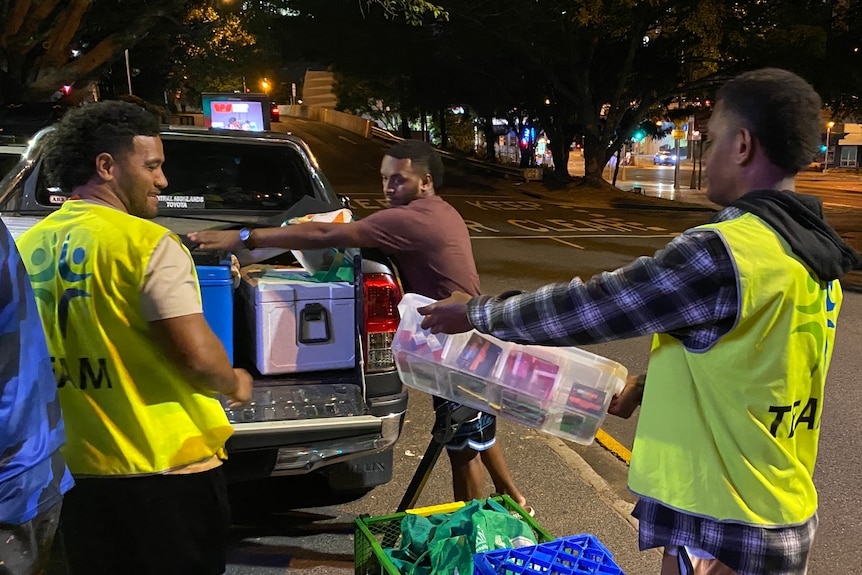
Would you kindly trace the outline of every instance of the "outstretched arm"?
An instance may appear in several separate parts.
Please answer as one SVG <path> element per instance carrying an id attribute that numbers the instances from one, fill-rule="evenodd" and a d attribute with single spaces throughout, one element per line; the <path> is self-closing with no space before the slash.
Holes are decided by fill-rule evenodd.
<path id="1" fill-rule="evenodd" d="M 364 230 L 363 226 L 353 223 L 331 223 L 308 222 L 279 227 L 253 229 L 250 243 L 256 248 L 264 248 L 307 249 L 333 247 L 337 248 L 358 247 L 376 247 L 376 243 Z M 238 230 L 217 231 L 212 229 L 188 234 L 189 239 L 203 249 L 221 249 L 231 251 L 238 251 L 246 247 L 240 239 Z"/>

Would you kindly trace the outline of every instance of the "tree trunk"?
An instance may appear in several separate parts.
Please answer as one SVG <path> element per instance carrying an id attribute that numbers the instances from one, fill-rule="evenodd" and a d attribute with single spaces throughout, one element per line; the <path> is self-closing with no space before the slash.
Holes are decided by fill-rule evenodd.
<path id="1" fill-rule="evenodd" d="M 400 114 L 401 123 L 400 124 L 401 136 L 405 139 L 411 139 L 412 135 L 409 125 L 409 120 L 407 116 L 403 110 L 402 110 Z"/>
<path id="2" fill-rule="evenodd" d="M 440 135 L 441 139 L 440 148 L 444 150 L 448 148 L 448 133 L 446 121 L 446 108 L 440 108 L 438 111 L 439 117 L 439 121 Z"/>
<path id="3" fill-rule="evenodd" d="M 554 169 L 554 174 L 559 178 L 564 180 L 569 178 L 568 167 L 568 161 L 570 153 L 570 148 L 574 138 L 574 133 L 571 129 L 567 131 L 564 125 L 551 121 L 545 133 L 549 135 L 550 143 L 549 147 L 553 159 Z"/>
<path id="4" fill-rule="evenodd" d="M 601 145 L 599 139 L 595 134 L 585 133 L 583 150 L 585 162 L 585 172 L 584 183 L 588 185 L 598 186 L 603 180 L 602 173 L 607 162 L 610 156 L 605 147 Z"/>

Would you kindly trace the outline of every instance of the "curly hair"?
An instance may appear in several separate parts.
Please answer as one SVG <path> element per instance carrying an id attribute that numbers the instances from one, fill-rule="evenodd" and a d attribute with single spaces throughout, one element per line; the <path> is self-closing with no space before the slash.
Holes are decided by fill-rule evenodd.
<path id="1" fill-rule="evenodd" d="M 748 129 L 760 144 L 769 160 L 788 174 L 795 174 L 807 166 L 818 151 L 821 144 L 821 98 L 809 83 L 791 71 L 775 68 L 766 68 L 741 74 L 727 82 L 717 93 L 716 99 L 744 128 Z"/>
<path id="2" fill-rule="evenodd" d="M 394 145 L 387 150 L 386 155 L 399 159 L 411 159 L 411 166 L 415 173 L 420 173 L 424 172 L 431 175 L 435 192 L 443 186 L 444 170 L 442 160 L 436 150 L 428 143 L 418 140 L 404 140 Z"/>
<path id="3" fill-rule="evenodd" d="M 50 144 L 45 155 L 45 168 L 52 180 L 68 193 L 89 181 L 95 173 L 95 159 L 99 154 L 108 153 L 115 157 L 132 149 L 134 136 L 158 136 L 159 124 L 157 118 L 141 106 L 121 101 L 105 101 L 81 107 L 68 112 L 59 122 L 50 137 Z"/>

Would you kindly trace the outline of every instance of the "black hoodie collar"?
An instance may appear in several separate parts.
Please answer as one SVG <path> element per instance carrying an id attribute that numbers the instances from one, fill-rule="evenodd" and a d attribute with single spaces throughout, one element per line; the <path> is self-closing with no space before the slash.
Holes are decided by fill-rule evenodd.
<path id="1" fill-rule="evenodd" d="M 758 190 L 749 192 L 729 205 L 749 213 L 762 219 L 787 241 L 794 253 L 807 264 L 820 280 L 828 281 L 839 278 L 851 270 L 862 266 L 862 257 L 843 241 L 839 235 L 824 220 L 821 200 L 815 196 L 800 194 L 786 190 Z"/>

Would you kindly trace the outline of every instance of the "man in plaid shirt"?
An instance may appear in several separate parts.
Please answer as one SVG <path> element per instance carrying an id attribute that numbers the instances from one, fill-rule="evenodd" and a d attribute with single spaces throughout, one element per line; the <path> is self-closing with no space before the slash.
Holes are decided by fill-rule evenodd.
<path id="1" fill-rule="evenodd" d="M 838 278 L 860 263 L 860 257 L 825 223 L 819 199 L 794 193 L 795 177 L 820 147 L 820 98 L 810 85 L 795 74 L 779 69 L 762 69 L 735 77 L 717 93 L 717 104 L 709 123 L 710 146 L 704 160 L 708 177 L 707 198 L 725 208 L 708 224 L 687 231 L 654 255 L 589 279 L 544 286 L 533 292 L 471 297 L 459 293 L 419 311 L 427 316 L 422 327 L 450 334 L 474 329 L 517 343 L 571 346 L 655 334 L 646 377 L 632 378 L 612 402 L 608 412 L 626 418 L 641 404 L 628 484 L 640 499 L 632 514 L 639 519 L 640 549 L 664 547 L 661 575 L 803 575 L 817 523 L 817 497 L 812 478 L 818 442 L 824 388 L 842 296 Z"/>

